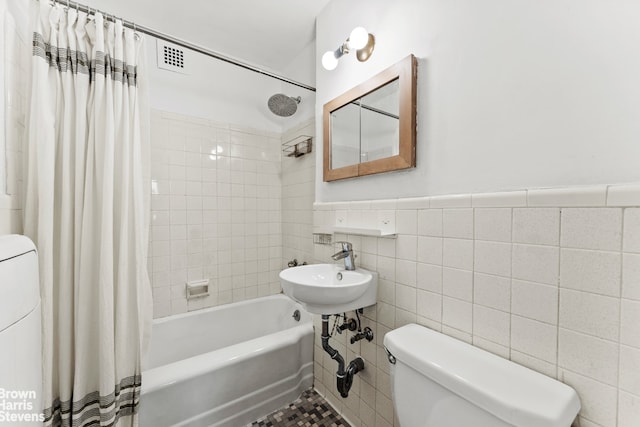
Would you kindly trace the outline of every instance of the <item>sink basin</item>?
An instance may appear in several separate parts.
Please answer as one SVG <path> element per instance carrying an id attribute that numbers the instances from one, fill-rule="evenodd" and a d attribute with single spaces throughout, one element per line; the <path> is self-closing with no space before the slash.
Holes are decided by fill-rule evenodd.
<path id="1" fill-rule="evenodd" d="M 314 264 L 294 267 L 286 269 L 280 272 L 280 277 L 283 290 L 286 295 L 303 305 L 307 311 L 317 314 L 336 314 L 361 308 L 375 304 L 377 295 L 377 273 L 359 268 L 353 271 L 346 271 L 342 265 L 334 264 Z"/>

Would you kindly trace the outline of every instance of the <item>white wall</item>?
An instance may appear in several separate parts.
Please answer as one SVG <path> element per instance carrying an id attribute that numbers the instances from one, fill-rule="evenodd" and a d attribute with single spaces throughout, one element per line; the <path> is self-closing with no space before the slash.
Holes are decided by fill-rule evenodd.
<path id="1" fill-rule="evenodd" d="M 148 35 L 146 44 L 150 85 L 150 97 L 151 107 L 159 110 L 166 111 L 259 129 L 279 132 L 306 121 L 313 117 L 316 93 L 189 50 L 185 51 L 188 74 L 182 74 L 157 68 L 156 39 Z M 311 43 L 295 57 L 282 73 L 276 72 L 293 80 L 313 86 L 315 75 L 314 63 L 315 45 Z M 277 93 L 283 93 L 289 96 L 302 98 L 295 116 L 287 118 L 278 117 L 269 111 L 267 104 L 269 97 Z"/>
<path id="2" fill-rule="evenodd" d="M 281 91 L 281 85 L 279 81 L 264 76 L 189 50 L 185 51 L 185 61 L 188 74 L 182 74 L 157 68 L 156 39 L 148 36 L 146 45 L 151 107 L 160 110 L 196 117 L 272 131 L 281 131 L 281 122 L 267 109 L 267 100 L 273 94 Z"/>
<path id="3" fill-rule="evenodd" d="M 330 201 L 481 192 L 543 187 L 631 182 L 640 179 L 640 123 L 635 115 L 640 109 L 640 57 L 637 52 L 640 35 L 640 3 L 619 0 L 607 2 L 588 0 L 517 2 L 502 0 L 472 1 L 417 0 L 397 2 L 380 0 L 333 0 L 317 19 L 316 56 L 338 46 L 355 26 L 362 25 L 376 36 L 376 49 L 368 63 L 358 63 L 354 55 L 343 57 L 335 71 L 325 71 L 317 60 L 316 71 L 317 79 L 316 126 L 318 140 L 322 137 L 322 105 L 338 95 L 412 53 L 419 58 L 417 169 L 329 183 L 322 183 L 322 159 L 318 157 L 316 181 L 317 201 Z"/>

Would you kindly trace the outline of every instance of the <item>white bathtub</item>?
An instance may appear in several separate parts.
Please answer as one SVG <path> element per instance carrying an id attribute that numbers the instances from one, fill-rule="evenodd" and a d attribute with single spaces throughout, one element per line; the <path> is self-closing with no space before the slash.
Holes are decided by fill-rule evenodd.
<path id="1" fill-rule="evenodd" d="M 155 320 L 153 324 L 151 345 L 142 378 L 142 392 L 140 408 L 140 427 L 187 426 L 215 426 L 236 427 L 245 425 L 295 400 L 303 390 L 310 388 L 313 382 L 313 329 L 311 317 L 301 306 L 283 295 L 275 295 Z M 292 317 L 295 310 L 300 310 L 301 318 L 298 322 Z"/>

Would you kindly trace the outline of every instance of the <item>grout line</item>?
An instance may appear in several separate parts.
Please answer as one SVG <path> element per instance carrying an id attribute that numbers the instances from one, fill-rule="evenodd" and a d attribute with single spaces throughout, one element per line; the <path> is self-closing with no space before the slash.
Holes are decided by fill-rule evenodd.
<path id="1" fill-rule="evenodd" d="M 622 207 L 621 212 L 620 237 L 620 273 L 619 271 L 620 285 L 618 303 L 618 309 L 619 313 L 618 320 L 618 357 L 617 364 L 616 393 L 615 406 L 616 424 L 620 423 L 619 417 L 620 417 L 619 409 L 620 403 L 620 382 L 622 345 L 621 344 L 622 316 L 623 281 L 624 261 L 623 247 L 625 226 L 624 228 L 625 220 L 624 221 L 626 209 Z M 608 186 L 607 188 L 607 198 L 608 196 Z"/>
<path id="2" fill-rule="evenodd" d="M 560 283 L 562 259 L 562 244 L 561 240 L 562 230 L 562 218 L 563 208 L 559 208 L 558 233 L 558 246 L 559 250 L 558 253 L 557 276 L 557 300 L 556 323 L 556 350 L 555 355 L 556 359 L 555 362 L 556 378 L 564 383 L 563 378 L 560 378 L 559 357 L 560 335 L 560 330 L 559 319 L 561 303 L 561 283 Z"/>
<path id="3" fill-rule="evenodd" d="M 514 251 L 513 233 L 514 227 L 514 210 L 512 207 L 510 210 L 510 216 L 511 218 L 510 223 L 511 227 L 510 232 L 511 256 L 511 272 L 509 280 L 509 360 L 513 360 L 512 335 L 512 328 L 513 298 L 513 273 Z"/>

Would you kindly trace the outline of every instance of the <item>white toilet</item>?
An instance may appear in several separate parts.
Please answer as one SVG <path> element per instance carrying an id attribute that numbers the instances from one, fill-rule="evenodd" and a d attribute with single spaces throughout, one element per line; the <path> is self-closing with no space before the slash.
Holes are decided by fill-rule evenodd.
<path id="1" fill-rule="evenodd" d="M 391 365 L 391 382 L 394 405 L 401 427 L 569 427 L 580 410 L 580 401 L 575 391 L 563 383 L 453 338 L 415 324 L 410 324 L 387 333 L 383 339 Z"/>
<path id="2" fill-rule="evenodd" d="M 23 427 L 41 426 L 43 421 L 41 392 L 42 384 L 41 316 L 38 271 L 38 260 L 34 244 L 24 236 L 10 235 L 0 237 L 0 425 L 15 425 Z"/>

